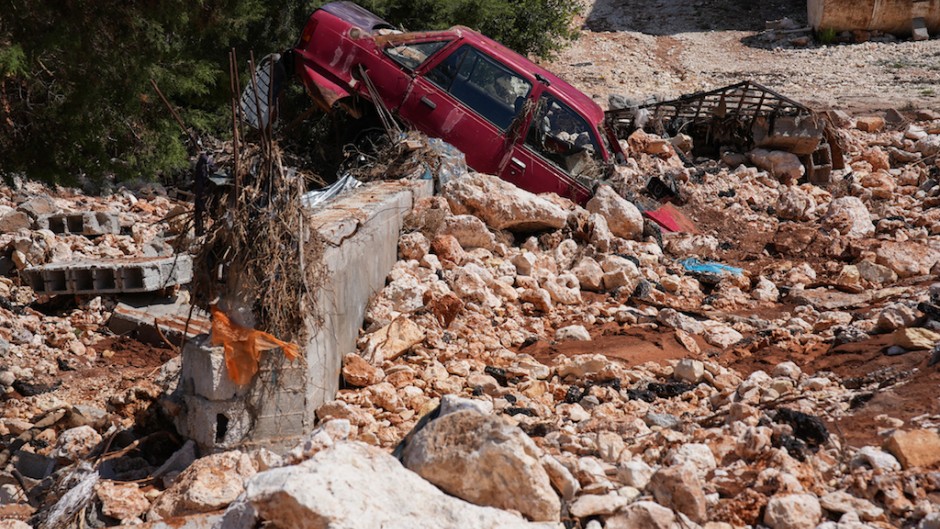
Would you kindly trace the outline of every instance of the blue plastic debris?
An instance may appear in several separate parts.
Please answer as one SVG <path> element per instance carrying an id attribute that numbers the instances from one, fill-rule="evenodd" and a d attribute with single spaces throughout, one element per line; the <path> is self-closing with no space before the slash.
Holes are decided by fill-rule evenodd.
<path id="1" fill-rule="evenodd" d="M 724 275 L 728 275 L 739 276 L 743 274 L 743 269 L 715 262 L 708 261 L 704 262 L 696 258 L 692 257 L 680 261 L 680 265 L 690 272 L 695 274 Z"/>

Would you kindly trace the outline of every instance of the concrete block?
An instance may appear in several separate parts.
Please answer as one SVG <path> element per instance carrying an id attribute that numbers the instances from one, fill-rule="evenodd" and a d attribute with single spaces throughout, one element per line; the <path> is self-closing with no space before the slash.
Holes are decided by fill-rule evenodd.
<path id="1" fill-rule="evenodd" d="M 119 217 L 116 213 L 91 211 L 89 212 L 65 213 L 42 215 L 37 220 L 37 226 L 41 229 L 48 229 L 54 233 L 71 234 L 78 234 L 88 236 L 97 236 L 107 234 L 120 234 L 120 226 Z"/>
<path id="2" fill-rule="evenodd" d="M 182 434 L 196 442 L 201 449 L 211 451 L 235 448 L 248 439 L 248 435 L 251 427 L 251 419 L 245 402 L 239 398 L 225 401 L 213 401 L 193 395 L 184 395 L 185 413 L 180 416 L 181 424 L 177 424 L 177 428 Z"/>
<path id="3" fill-rule="evenodd" d="M 428 180 L 378 182 L 361 187 L 336 199 L 331 205 L 314 213 L 311 220 L 312 229 L 329 234 L 343 233 L 343 237 L 329 237 L 323 258 L 328 270 L 324 288 L 318 294 L 318 305 L 323 326 L 317 327 L 315 317 L 308 320 L 311 338 L 303 350 L 308 371 L 306 423 L 312 425 L 316 421 L 315 410 L 324 403 L 333 399 L 338 388 L 343 355 L 354 350 L 369 299 L 384 287 L 387 274 L 397 260 L 397 245 L 404 217 L 412 208 L 416 199 L 433 194 L 433 182 Z"/>
<path id="4" fill-rule="evenodd" d="M 212 346 L 206 333 L 188 341 L 181 352 L 181 383 L 188 393 L 212 400 L 226 400 L 238 398 L 256 402 L 251 407 L 263 412 L 269 405 L 284 404 L 277 399 L 282 393 L 290 391 L 303 393 L 307 385 L 306 370 L 299 362 L 289 363 L 280 350 L 265 351 L 262 355 L 258 373 L 250 383 L 243 386 L 236 385 L 229 377 L 224 357 L 224 350 L 222 346 Z M 300 401 L 296 404 L 303 410 L 304 402 Z"/>
<path id="5" fill-rule="evenodd" d="M 192 278 L 192 259 L 188 254 L 168 257 L 115 260 L 82 261 L 66 263 L 56 263 L 24 269 L 20 273 L 21 277 L 38 295 L 83 294 L 98 294 L 144 292 L 153 292 L 177 285 L 188 283 Z"/>
<path id="6" fill-rule="evenodd" d="M 221 401 L 243 397 L 248 393 L 248 386 L 238 386 L 229 378 L 225 363 L 223 346 L 211 346 L 208 334 L 203 334 L 188 341 L 181 351 L 181 374 L 180 382 L 189 394 L 199 396 L 209 400 Z"/>

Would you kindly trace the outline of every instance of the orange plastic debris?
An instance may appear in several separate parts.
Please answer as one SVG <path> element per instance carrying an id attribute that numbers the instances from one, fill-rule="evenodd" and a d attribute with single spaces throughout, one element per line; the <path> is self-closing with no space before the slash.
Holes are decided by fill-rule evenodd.
<path id="1" fill-rule="evenodd" d="M 210 308 L 212 319 L 211 344 L 223 346 L 226 365 L 230 379 L 238 385 L 243 385 L 249 383 L 258 370 L 261 352 L 280 347 L 288 359 L 293 360 L 299 357 L 299 347 L 294 344 L 282 341 L 267 333 L 233 323 L 223 311 L 213 304 Z"/>

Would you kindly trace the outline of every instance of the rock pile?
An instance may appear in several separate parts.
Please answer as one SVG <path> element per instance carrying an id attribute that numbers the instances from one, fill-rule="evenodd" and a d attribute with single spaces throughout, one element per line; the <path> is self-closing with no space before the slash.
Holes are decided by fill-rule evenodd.
<path id="1" fill-rule="evenodd" d="M 321 425 L 283 458 L 262 450 L 217 454 L 192 462 L 182 447 L 171 470 L 143 469 L 160 480 L 139 488 L 107 477 L 92 478 L 84 498 L 101 523 L 149 521 L 181 515 L 217 526 L 470 527 L 693 528 L 743 527 L 852 529 L 898 526 L 936 528 L 940 493 L 940 405 L 928 402 L 917 414 L 898 409 L 864 416 L 883 394 L 935 375 L 937 367 L 928 364 L 940 335 L 940 287 L 931 285 L 940 267 L 940 174 L 933 145 L 940 140 L 940 121 L 920 120 L 890 131 L 839 130 L 848 165 L 826 189 L 798 182 L 791 166 L 753 167 L 763 153 L 685 168 L 671 143 L 652 136 L 632 138 L 630 162 L 583 207 L 558 196 L 535 196 L 490 175 L 474 174 L 450 181 L 439 196 L 418 200 L 399 242 L 400 259 L 369 306 L 359 346 L 343 360 L 344 390 L 316 412 Z M 45 433 L 28 413 L 40 404 L 25 400 L 5 411 L 2 426 L 12 435 L 26 431 L 47 441 L 42 455 L 79 460 L 102 449 L 101 427 Z M 651 203 L 642 193 L 651 174 L 680 184 L 677 203 L 698 226 L 686 232 L 657 231 L 640 211 Z M 838 355 L 909 367 L 839 374 Z M 38 341 L 23 335 L 18 346 Z"/>

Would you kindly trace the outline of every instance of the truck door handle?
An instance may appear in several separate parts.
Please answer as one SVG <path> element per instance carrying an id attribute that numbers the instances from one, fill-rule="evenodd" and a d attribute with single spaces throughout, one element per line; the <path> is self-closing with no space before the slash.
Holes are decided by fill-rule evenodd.
<path id="1" fill-rule="evenodd" d="M 436 109 L 437 105 L 426 96 L 422 96 L 420 99 L 420 102 L 431 109 Z"/>
<path id="2" fill-rule="evenodd" d="M 511 163 L 516 166 L 520 169 L 524 169 L 526 168 L 526 164 L 514 157 L 511 158 Z"/>

